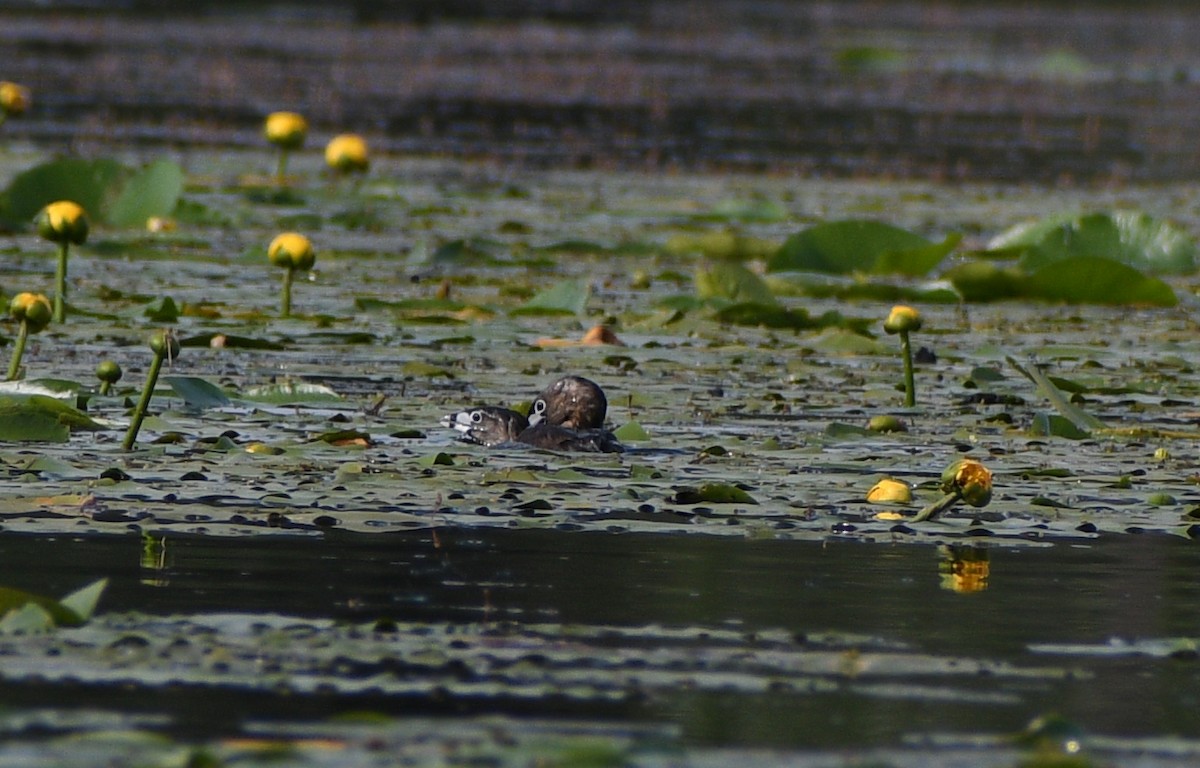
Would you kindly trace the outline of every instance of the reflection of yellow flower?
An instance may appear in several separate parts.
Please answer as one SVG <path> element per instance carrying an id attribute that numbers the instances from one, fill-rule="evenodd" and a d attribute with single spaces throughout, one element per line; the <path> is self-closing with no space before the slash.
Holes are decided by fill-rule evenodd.
<path id="1" fill-rule="evenodd" d="M 360 136 L 353 134 L 342 134 L 332 139 L 328 144 L 325 151 L 325 158 L 328 165 L 336 171 L 341 173 L 366 172 L 369 165 L 367 144 Z"/>
<path id="2" fill-rule="evenodd" d="M 13 319 L 24 322 L 30 332 L 36 333 L 45 328 L 52 319 L 52 308 L 49 300 L 44 295 L 27 292 L 23 292 L 14 296 L 10 303 L 10 314 Z"/>
<path id="3" fill-rule="evenodd" d="M 270 114 L 265 121 L 264 133 L 268 141 L 284 150 L 295 150 L 303 146 L 307 134 L 308 126 L 304 117 L 294 112 L 281 111 Z"/>
<path id="4" fill-rule="evenodd" d="M 990 573 L 990 563 L 987 549 L 968 547 L 949 546 L 939 548 L 943 558 L 939 564 L 939 570 L 942 574 L 941 583 L 942 588 L 962 594 L 981 592 L 987 589 Z"/>
<path id="5" fill-rule="evenodd" d="M 993 490 L 992 473 L 977 460 L 963 459 L 953 463 L 942 473 L 942 489 L 947 493 L 957 492 L 964 501 L 975 507 L 982 507 L 990 503 Z"/>
<path id="6" fill-rule="evenodd" d="M 57 201 L 44 207 L 37 217 L 36 223 L 39 234 L 45 239 L 57 243 L 83 244 L 86 240 L 88 233 L 88 220 L 84 209 L 73 201 Z"/>
<path id="7" fill-rule="evenodd" d="M 898 305 L 893 307 L 884 324 L 885 331 L 889 334 L 915 332 L 921 328 L 922 322 L 919 312 L 910 306 Z"/>
<path id="8" fill-rule="evenodd" d="M 907 504 L 912 501 L 911 489 L 905 482 L 890 478 L 886 478 L 876 483 L 867 494 L 867 501 L 874 504 L 891 503 Z"/>
<path id="9" fill-rule="evenodd" d="M 311 243 L 308 238 L 303 235 L 293 232 L 279 234 L 273 239 L 268 248 L 268 258 L 273 265 L 296 270 L 306 270 L 311 269 L 315 262 L 315 256 Z"/>
<path id="10" fill-rule="evenodd" d="M 27 111 L 31 103 L 30 91 L 25 87 L 16 83 L 5 81 L 0 81 L 0 112 L 7 116 L 18 116 Z"/>

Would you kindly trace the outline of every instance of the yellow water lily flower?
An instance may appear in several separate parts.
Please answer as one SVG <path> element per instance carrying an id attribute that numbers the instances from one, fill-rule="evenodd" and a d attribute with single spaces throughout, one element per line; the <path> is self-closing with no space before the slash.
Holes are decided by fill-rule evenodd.
<path id="1" fill-rule="evenodd" d="M 295 150 L 302 147 L 307 136 L 308 124 L 304 117 L 297 113 L 288 111 L 280 111 L 269 114 L 265 122 L 264 133 L 268 141 L 284 150 Z"/>
<path id="2" fill-rule="evenodd" d="M 0 116 L 19 116 L 27 111 L 31 103 L 31 97 L 29 89 L 17 83 L 6 81 L 0 81 Z"/>
<path id="3" fill-rule="evenodd" d="M 343 134 L 335 137 L 327 144 L 325 151 L 326 163 L 334 170 L 340 173 L 366 172 L 369 166 L 368 149 L 365 140 L 356 134 Z"/>
<path id="4" fill-rule="evenodd" d="M 63 200 L 51 203 L 44 207 L 36 219 L 36 224 L 39 235 L 50 242 L 81 244 L 86 241 L 89 228 L 88 218 L 83 207 L 72 201 Z"/>
<path id="5" fill-rule="evenodd" d="M 290 269 L 303 270 L 311 269 L 315 263 L 315 255 L 311 242 L 306 236 L 293 232 L 278 234 L 271 242 L 268 248 L 268 258 L 273 265 Z"/>
<path id="6" fill-rule="evenodd" d="M 921 328 L 922 320 L 919 312 L 911 306 L 903 305 L 898 305 L 893 307 L 884 323 L 884 330 L 889 334 L 908 333 L 917 331 Z"/>

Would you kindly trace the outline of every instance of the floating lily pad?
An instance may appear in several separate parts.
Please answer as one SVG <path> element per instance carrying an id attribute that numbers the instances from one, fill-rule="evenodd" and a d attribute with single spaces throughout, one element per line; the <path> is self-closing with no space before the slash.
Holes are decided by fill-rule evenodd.
<path id="1" fill-rule="evenodd" d="M 915 276 L 926 274 L 941 262 L 959 243 L 961 236 L 953 233 L 940 243 L 928 240 L 916 234 L 890 224 L 864 220 L 844 220 L 819 224 L 790 237 L 768 262 L 768 271 L 811 271 L 837 273 L 901 274 Z"/>

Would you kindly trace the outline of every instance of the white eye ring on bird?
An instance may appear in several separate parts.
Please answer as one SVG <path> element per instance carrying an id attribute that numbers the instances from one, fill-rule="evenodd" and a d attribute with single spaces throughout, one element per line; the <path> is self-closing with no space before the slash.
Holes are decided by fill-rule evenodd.
<path id="1" fill-rule="evenodd" d="M 546 411 L 547 407 L 547 403 L 544 399 L 540 399 L 535 400 L 532 406 L 532 411 L 535 415 L 540 414 Z"/>
<path id="2" fill-rule="evenodd" d="M 483 413 L 480 411 L 474 411 L 470 413 L 470 417 L 473 423 L 481 423 L 483 420 Z"/>

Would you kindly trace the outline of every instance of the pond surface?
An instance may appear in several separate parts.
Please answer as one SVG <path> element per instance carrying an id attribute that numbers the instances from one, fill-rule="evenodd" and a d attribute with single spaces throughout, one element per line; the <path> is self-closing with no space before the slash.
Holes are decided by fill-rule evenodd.
<path id="1" fill-rule="evenodd" d="M 59 597 L 103 577 L 110 581 L 95 617 L 82 628 L 0 636 L 0 766 L 265 764 L 338 765 L 1018 765 L 1033 755 L 1084 765 L 1192 766 L 1200 759 L 1200 585 L 1200 431 L 1196 274 L 1166 277 L 1180 304 L 1169 309 L 955 301 L 938 276 L 1014 225 L 1048 214 L 1136 209 L 1200 233 L 1200 196 L 1186 178 L 1195 171 L 1195 13 L 1110 4 L 1098 12 L 880 3 L 719 3 L 696 15 L 654 1 L 596 16 L 478 21 L 453 15 L 357 23 L 344 14 L 267 16 L 284 34 L 266 36 L 245 19 L 4 13 L 0 47 L 41 108 L 0 132 L 0 187 L 63 147 L 136 165 L 167 157 L 186 174 L 182 206 L 155 230 L 95 225 L 88 244 L 72 252 L 69 318 L 33 338 L 25 355 L 26 381 L 83 405 L 101 428 L 52 442 L 0 442 L 0 585 Z M 703 275 L 733 264 L 762 276 L 764 256 L 807 225 L 846 218 L 882 220 L 936 241 L 961 233 L 963 245 L 927 278 L 764 276 L 781 308 L 839 320 L 821 328 L 730 322 L 698 299 Z M 600 381 L 629 451 L 602 456 L 466 446 L 438 424 L 444 414 L 480 403 L 519 407 L 567 372 Z M 991 504 L 912 524 L 950 461 L 982 460 L 995 475 Z M 258 134 L 266 92 L 311 115 L 315 133 L 282 183 Z M 51 249 L 18 224 L 0 235 L 0 281 L 5 293 L 50 289 Z M 119 444 L 150 360 L 146 334 L 170 325 L 183 340 L 133 452 Z M 293 288 L 293 318 L 277 317 L 279 276 L 264 247 L 282 230 L 306 232 L 317 246 L 317 267 Z M 921 306 L 916 407 L 903 408 L 897 343 L 879 325 L 900 300 Z M 1072 440 L 1041 428 L 1057 410 L 1016 367 L 1039 364 L 1102 428 Z M 363 130 L 376 150 L 366 179 L 337 181 L 324 174 L 318 140 L 343 129 Z M 868 505 L 865 494 L 883 476 L 913 485 L 913 505 Z M 126 368 L 115 395 L 95 394 L 93 370 L 105 358 Z M 578 305 L 547 314 L 529 310 L 548 289 Z M 884 435 L 863 428 L 877 414 L 902 418 L 908 430 Z M 576 344 L 596 324 L 612 329 L 622 345 Z M 1036 185 L 1031 180 L 1105 179 L 1104 186 Z M 739 491 L 731 500 L 698 495 L 709 484 Z M 891 180 L 912 175 L 973 183 Z"/>
<path id="2" fill-rule="evenodd" d="M 338 716 L 366 710 L 401 719 L 376 732 L 398 739 L 407 717 L 455 716 L 427 724 L 430 733 L 452 733 L 463 716 L 531 739 L 530 729 L 572 735 L 585 717 L 599 733 L 630 740 L 630 757 L 651 760 L 685 749 L 701 760 L 715 748 L 799 752 L 808 765 L 845 750 L 861 755 L 884 747 L 893 764 L 1002 755 L 1033 717 L 1061 712 L 1092 755 L 1183 765 L 1200 755 L 1200 729 L 1194 716 L 1200 684 L 1194 639 L 1200 586 L 1188 576 L 1200 566 L 1200 552 L 1189 541 L 1163 536 L 1104 537 L 1082 545 L 988 547 L 985 590 L 963 593 L 946 576 L 946 550 L 831 540 L 822 543 L 732 540 L 710 537 L 445 528 L 404 534 L 263 539 L 171 538 L 157 561 L 147 561 L 137 538 L 1 536 L 0 549 L 8 582 L 59 593 L 101 575 L 112 579 L 102 614 L 87 627 L 54 635 L 0 638 L 6 665 L 0 693 L 10 711 L 41 712 L 23 731 L 10 713 L 5 756 L 30 748 L 31 735 L 112 727 L 94 711 L 122 712 L 128 724 L 200 741 L 287 736 L 296 722 L 343 742 L 343 756 L 359 761 L 363 745 Z M 40 749 L 57 752 L 53 738 Z"/>

